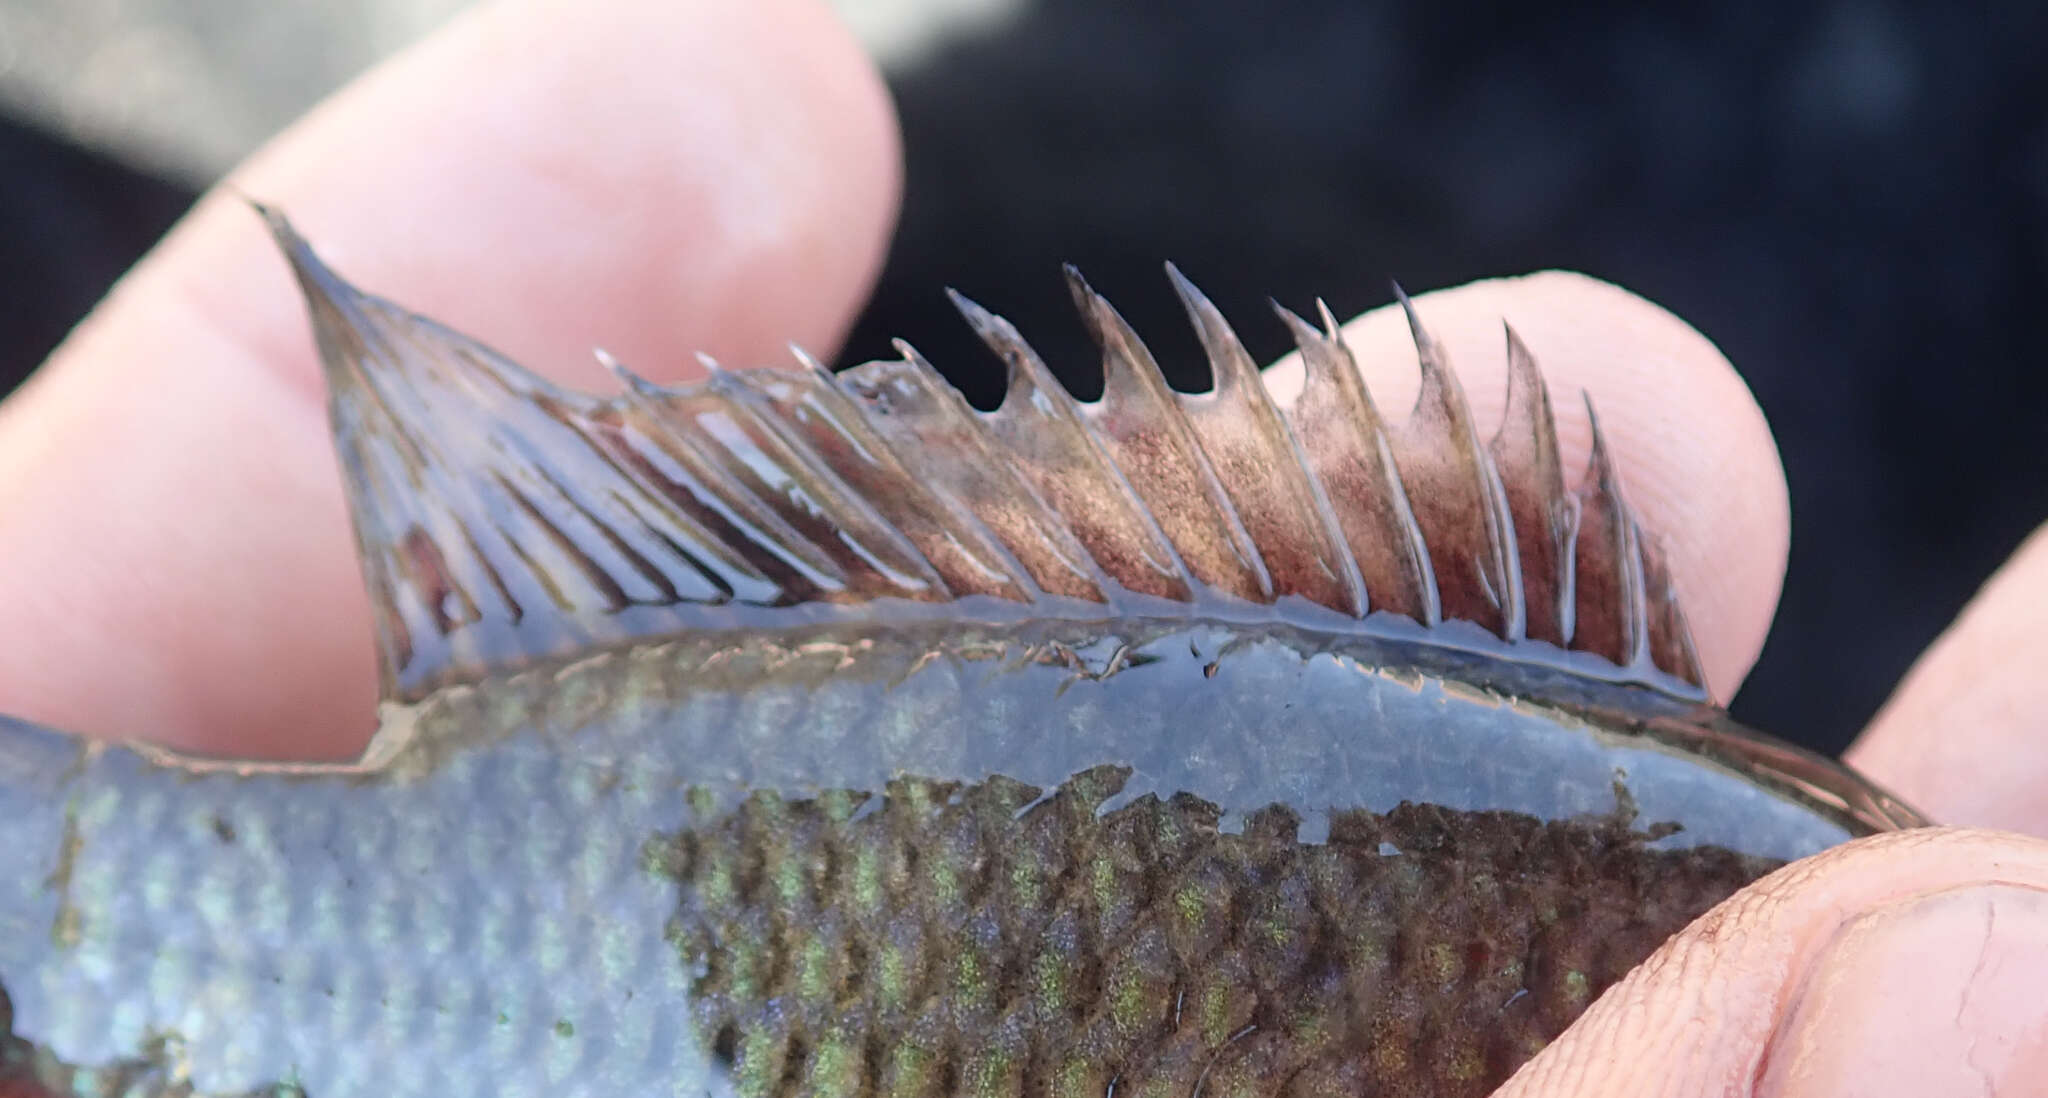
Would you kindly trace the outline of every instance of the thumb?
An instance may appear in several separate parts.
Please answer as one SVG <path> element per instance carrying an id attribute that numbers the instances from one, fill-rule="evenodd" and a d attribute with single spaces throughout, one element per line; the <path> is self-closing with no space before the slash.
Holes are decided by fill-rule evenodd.
<path id="1" fill-rule="evenodd" d="M 2048 842 L 2000 832 L 1928 829 L 1884 835 L 1852 843 L 1787 867 L 1729 899 L 1661 948 L 1498 1091 L 1495 1098 L 1598 1098 L 1602 1096 L 1868 1098 L 1963 1094 L 2024 1098 L 2048 1093 Z"/>

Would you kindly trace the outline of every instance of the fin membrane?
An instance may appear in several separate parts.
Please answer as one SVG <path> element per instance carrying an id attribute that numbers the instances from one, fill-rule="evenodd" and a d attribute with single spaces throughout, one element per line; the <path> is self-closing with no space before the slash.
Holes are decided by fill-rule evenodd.
<path id="1" fill-rule="evenodd" d="M 1496 437 L 1482 443 L 1455 373 L 1403 294 L 1423 375 L 1417 409 L 1398 430 L 1383 422 L 1326 307 L 1316 325 L 1275 306 L 1300 348 L 1305 387 L 1281 406 L 1227 322 L 1191 282 L 1167 267 L 1212 367 L 1213 391 L 1190 395 L 1169 388 L 1145 345 L 1113 307 L 1069 268 L 1073 298 L 1102 351 L 1103 397 L 1076 401 L 1011 325 L 955 293 L 961 314 L 1008 367 L 1007 396 L 995 412 L 976 411 L 914 350 L 835 375 L 800 355 L 799 369 L 721 371 L 692 386 L 658 386 L 609 361 L 624 391 L 607 399 L 560 389 L 461 334 L 355 289 L 326 268 L 279 214 L 262 210 L 305 291 L 329 381 L 330 410 L 377 622 L 386 697 L 402 700 L 537 659 L 689 630 L 874 620 L 883 602 L 899 613 L 1095 619 L 1213 613 L 1242 620 L 1298 607 L 1329 629 L 1384 611 L 1430 626 L 1466 620 L 1510 644 L 1530 640 L 1600 655 L 1633 679 L 1696 694 L 1703 677 L 1666 571 L 1627 507 L 1597 420 L 1591 468 L 1577 491 L 1564 485 L 1548 394 L 1530 351 L 1508 331 L 1508 415 Z"/>

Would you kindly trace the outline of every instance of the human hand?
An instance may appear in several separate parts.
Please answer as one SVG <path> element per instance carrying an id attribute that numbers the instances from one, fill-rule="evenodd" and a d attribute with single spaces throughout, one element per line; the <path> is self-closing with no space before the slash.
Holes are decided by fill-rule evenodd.
<path id="1" fill-rule="evenodd" d="M 856 47 L 807 3 L 618 2 L 603 15 L 558 1 L 485 7 L 334 99 L 235 173 L 236 186 L 285 207 L 350 278 L 474 333 L 558 379 L 595 385 L 603 376 L 585 351 L 594 334 L 640 372 L 663 381 L 689 376 L 697 348 L 730 363 L 778 361 L 789 338 L 819 349 L 835 343 L 877 269 L 897 198 L 896 136 L 881 86 Z M 99 736 L 136 736 L 203 752 L 345 757 L 367 736 L 376 674 L 303 306 L 256 217 L 216 193 L 143 262 L 0 415 L 0 710 Z M 2048 1026 L 2035 1006 L 2048 964 L 2048 844 L 1992 832 L 1928 832 L 1855 843 L 1763 882 L 1694 927 L 1608 996 L 1506 1089 L 1512 1095 L 1920 1094 L 1967 1084 L 2009 1096 L 2048 1079 Z M 1418 305 L 1459 366 L 1483 428 L 1499 417 L 1502 318 L 1524 333 L 1559 392 L 1594 391 L 1637 511 L 1664 539 L 1713 687 L 1726 697 L 1754 661 L 1777 598 L 1789 530 L 1785 486 L 1768 432 L 1746 389 L 1703 337 L 1641 299 L 1577 276 L 1547 275 L 1426 295 Z M 2031 619 L 2048 603 L 2048 539 L 2035 538 L 1913 675 L 1852 759 L 1936 818 L 2048 835 L 2048 745 L 2030 732 L 2048 692 L 2030 672 L 2048 653 Z M 1380 310 L 1348 328 L 1385 408 L 1401 408 L 1414 385 L 1411 348 L 1392 314 Z M 1557 402 L 1567 468 L 1581 468 L 1590 440 L 1576 401 Z"/>

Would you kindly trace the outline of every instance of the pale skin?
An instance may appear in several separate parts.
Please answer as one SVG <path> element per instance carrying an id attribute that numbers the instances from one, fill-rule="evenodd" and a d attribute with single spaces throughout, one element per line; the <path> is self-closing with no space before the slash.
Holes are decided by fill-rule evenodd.
<path id="1" fill-rule="evenodd" d="M 805 0 L 624 0 L 576 5 L 541 0 L 486 6 L 337 95 L 232 174 L 235 187 L 283 206 L 349 278 L 488 340 L 535 369 L 586 387 L 606 384 L 587 347 L 596 339 L 639 372 L 664 381 L 692 377 L 697 349 L 731 364 L 783 361 L 788 340 L 823 352 L 836 344 L 875 276 L 895 214 L 901 176 L 895 122 L 880 80 L 847 34 Z M 104 737 L 136 737 L 216 753 L 345 757 L 367 736 L 375 692 L 369 625 L 327 433 L 313 345 L 291 280 L 256 218 L 228 193 L 214 193 L 129 275 L 0 415 L 0 711 Z M 1851 752 L 1850 761 L 1940 821 L 1984 830 L 1928 831 L 1857 842 L 1758 883 L 1667 945 L 1502 1090 L 1515 1098 L 2048 1095 L 2048 684 L 2048 535 L 2035 535 L 1923 658 Z M 1789 534 L 1786 485 L 1767 426 L 1739 377 L 1702 336 L 1645 300 L 1577 275 L 1547 274 L 1430 293 L 1417 305 L 1458 366 L 1485 430 L 1500 413 L 1503 318 L 1531 344 L 1552 384 L 1569 468 L 1583 464 L 1589 437 L 1577 390 L 1594 393 L 1635 507 L 1664 541 L 1715 692 L 1730 695 L 1756 659 L 1780 589 Z M 1346 327 L 1384 408 L 1405 407 L 1414 361 L 1395 317 L 1382 309 Z"/>

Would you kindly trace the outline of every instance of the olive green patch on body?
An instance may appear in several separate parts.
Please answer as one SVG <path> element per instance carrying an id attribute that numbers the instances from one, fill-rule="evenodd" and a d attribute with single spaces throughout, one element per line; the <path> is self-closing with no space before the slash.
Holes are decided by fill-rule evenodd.
<path id="1" fill-rule="evenodd" d="M 733 1077 L 743 1095 L 1075 1093 L 1186 1094 L 1199 1078 L 1205 1094 L 1341 1093 L 1347 1087 L 1478 1098 L 1682 923 L 1778 863 L 1711 848 L 1656 850 L 1615 818 L 1557 822 L 1404 804 L 1390 813 L 1334 812 L 1327 842 L 1302 844 L 1293 812 L 1254 813 L 1232 834 L 1219 807 L 1190 796 L 1140 796 L 1102 812 L 1130 772 L 1099 767 L 1046 794 L 1007 780 L 970 785 L 900 777 L 864 812 L 847 813 L 850 797 L 748 798 L 735 811 L 665 841 L 689 849 L 676 917 L 707 1031 L 734 1033 Z"/>

